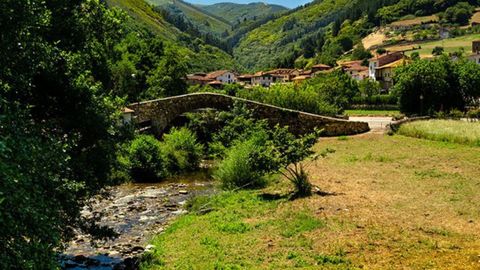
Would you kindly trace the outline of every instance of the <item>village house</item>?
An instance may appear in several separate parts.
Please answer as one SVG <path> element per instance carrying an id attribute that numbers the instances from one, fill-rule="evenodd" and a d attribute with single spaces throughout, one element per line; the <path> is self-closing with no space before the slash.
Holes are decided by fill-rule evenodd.
<path id="1" fill-rule="evenodd" d="M 235 74 L 227 70 L 218 70 L 220 71 L 215 71 L 208 74 L 206 76 L 207 79 L 210 79 L 214 81 L 218 81 L 222 83 L 223 84 L 229 84 L 234 83 L 236 82 L 236 78 Z"/>
<path id="2" fill-rule="evenodd" d="M 368 68 L 369 77 L 374 80 L 380 82 L 384 90 L 388 90 L 393 84 L 392 78 L 393 74 L 392 70 L 401 64 L 405 64 L 405 61 L 398 61 L 407 59 L 403 52 L 399 51 L 397 52 L 388 52 L 385 54 L 369 59 L 369 70 Z"/>
<path id="3" fill-rule="evenodd" d="M 401 59 L 396 61 L 382 66 L 378 68 L 377 67 L 376 75 L 377 81 L 380 82 L 382 89 L 388 90 L 392 87 L 394 83 L 393 78 L 395 69 L 401 66 L 408 64 L 409 60 L 405 59 Z"/>
<path id="4" fill-rule="evenodd" d="M 265 72 L 267 73 L 265 74 L 269 74 L 273 76 L 275 84 L 276 83 L 284 83 L 291 82 L 293 78 L 297 76 L 298 74 L 297 70 L 293 69 L 288 69 L 284 68 L 282 69 L 277 69 Z"/>
<path id="5" fill-rule="evenodd" d="M 369 76 L 368 70 L 369 68 L 365 66 L 362 65 L 362 61 L 357 60 L 359 61 L 350 61 L 341 63 L 340 65 L 343 71 L 347 74 L 354 79 L 359 81 L 362 80 L 367 79 Z"/>
<path id="6" fill-rule="evenodd" d="M 265 72 L 261 71 L 260 71 L 256 73 L 255 73 L 252 78 L 252 85 L 257 86 L 270 87 L 271 84 L 274 83 L 274 76 Z"/>
<path id="7" fill-rule="evenodd" d="M 205 85 L 209 82 L 211 81 L 206 78 L 207 73 L 195 73 L 193 74 L 188 74 L 187 77 L 187 83 L 190 85 Z"/>
<path id="8" fill-rule="evenodd" d="M 322 71 L 328 71 L 332 69 L 332 67 L 328 65 L 320 64 L 319 64 L 312 66 L 311 70 L 313 72 L 311 73 L 316 73 Z"/>
<path id="9" fill-rule="evenodd" d="M 381 68 L 383 66 L 391 63 L 404 58 L 405 57 L 403 52 L 399 51 L 400 52 L 388 52 L 382 55 L 369 59 L 369 77 L 373 79 L 373 80 L 377 80 L 377 69 Z"/>
<path id="10" fill-rule="evenodd" d="M 252 81 L 253 75 L 249 74 L 242 74 L 244 75 L 237 76 L 237 83 L 244 86 L 251 86 L 253 84 Z"/>
<path id="11" fill-rule="evenodd" d="M 187 82 L 192 85 L 214 85 L 218 86 L 218 82 L 220 82 L 220 84 L 231 84 L 236 82 L 236 77 L 234 73 L 227 70 L 218 70 L 220 71 L 215 71 L 207 74 L 203 73 L 196 73 L 187 75 Z"/>

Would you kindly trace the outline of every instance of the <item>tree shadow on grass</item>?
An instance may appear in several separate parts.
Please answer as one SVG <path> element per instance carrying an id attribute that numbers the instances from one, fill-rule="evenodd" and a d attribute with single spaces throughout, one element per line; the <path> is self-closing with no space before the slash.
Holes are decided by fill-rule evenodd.
<path id="1" fill-rule="evenodd" d="M 306 198 L 311 197 L 315 195 L 322 197 L 339 196 L 345 195 L 345 193 L 340 193 L 323 191 L 317 188 L 314 188 L 311 195 L 306 196 L 302 196 L 294 192 L 286 193 L 288 194 L 270 193 L 263 193 L 258 195 L 259 198 L 265 201 L 291 200 L 289 201 L 291 201 L 302 198 Z"/>

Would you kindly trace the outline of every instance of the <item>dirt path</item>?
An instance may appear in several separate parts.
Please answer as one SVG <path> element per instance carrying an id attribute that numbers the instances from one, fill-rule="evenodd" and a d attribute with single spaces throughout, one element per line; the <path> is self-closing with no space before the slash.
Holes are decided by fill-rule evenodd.
<path id="1" fill-rule="evenodd" d="M 387 130 L 387 126 L 393 122 L 393 121 L 392 117 L 350 117 L 349 120 L 351 121 L 355 121 L 366 122 L 368 123 L 371 130 L 370 132 L 373 133 L 385 133 Z"/>

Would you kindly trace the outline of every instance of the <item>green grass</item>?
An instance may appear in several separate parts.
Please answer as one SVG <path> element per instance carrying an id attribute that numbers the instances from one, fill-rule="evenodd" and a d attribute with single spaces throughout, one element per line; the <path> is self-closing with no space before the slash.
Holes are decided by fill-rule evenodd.
<path id="1" fill-rule="evenodd" d="M 282 196 L 261 196 L 265 193 L 287 195 L 293 189 L 285 179 L 274 182 L 267 189 L 220 193 L 210 198 L 200 197 L 188 203 L 191 213 L 179 218 L 163 233 L 154 238 L 152 242 L 156 247 L 154 252 L 146 255 L 142 269 L 389 269 L 479 269 L 478 257 L 480 248 L 480 180 L 480 156 L 478 148 L 465 145 L 425 140 L 402 136 L 386 136 L 379 134 L 368 134 L 341 140 L 334 138 L 323 139 L 313 148 L 319 152 L 328 147 L 336 150 L 336 153 L 314 163 L 309 170 L 313 183 L 327 192 L 337 194 L 325 197 L 317 196 L 291 201 Z"/>
<path id="2" fill-rule="evenodd" d="M 480 122 L 469 122 L 449 120 L 430 120 L 428 121 L 421 121 L 404 124 L 399 128 L 398 134 L 418 138 L 454 143 L 465 144 L 475 146 L 480 146 Z"/>
<path id="3" fill-rule="evenodd" d="M 263 199 L 258 191 L 242 191 L 240 192 L 224 192 L 209 199 L 199 198 L 189 203 L 193 209 L 209 208 L 212 212 L 202 215 L 196 212 L 180 218 L 162 234 L 154 239 L 153 243 L 156 247 L 154 253 L 148 255 L 142 269 L 254 269 L 263 264 L 263 268 L 270 264 L 274 269 L 292 267 L 296 265 L 309 266 L 316 265 L 318 260 L 326 264 L 344 264 L 348 261 L 337 254 L 317 254 L 312 248 L 313 242 L 306 236 L 316 230 L 327 226 L 325 220 L 316 217 L 310 211 L 294 209 L 286 204 L 281 212 L 277 210 L 287 201 L 283 199 L 273 200 Z M 280 250 L 268 251 L 270 242 L 269 238 L 275 241 L 280 240 L 275 248 Z M 279 215 L 271 215 L 275 211 Z"/>
<path id="4" fill-rule="evenodd" d="M 404 45 L 397 45 L 386 47 L 386 49 L 395 51 L 396 50 L 403 50 L 407 49 L 412 48 L 412 46 L 416 47 L 421 46 L 421 49 L 409 51 L 406 53 L 409 55 L 414 52 L 419 52 L 420 55 L 426 57 L 432 55 L 432 51 L 436 46 L 443 47 L 446 53 L 452 53 L 457 51 L 463 49 L 467 55 L 471 53 L 471 47 L 472 41 L 480 39 L 480 34 L 471 34 L 463 36 L 441 40 L 429 42 L 419 42 L 414 44 Z"/>
<path id="5" fill-rule="evenodd" d="M 400 114 L 400 112 L 396 110 L 346 110 L 345 113 L 346 115 L 353 116 L 379 116 L 392 117 Z"/>

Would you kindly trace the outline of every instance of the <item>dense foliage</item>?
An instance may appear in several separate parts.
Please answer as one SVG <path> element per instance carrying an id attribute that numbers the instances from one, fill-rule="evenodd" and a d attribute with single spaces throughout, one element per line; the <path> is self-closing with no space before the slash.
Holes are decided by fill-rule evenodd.
<path id="1" fill-rule="evenodd" d="M 178 94 L 186 91 L 186 86 L 182 79 L 187 71 L 188 52 L 169 41 L 160 32 L 150 33 L 118 9 L 109 8 L 97 0 L 55 1 L 7 1 L 0 2 L 2 32 L 0 40 L 0 162 L 2 180 L 0 184 L 1 234 L 0 269 L 43 269 L 54 268 L 54 250 L 60 250 L 62 242 L 68 240 L 74 227 L 102 236 L 104 231 L 97 228 L 92 220 L 82 220 L 78 213 L 84 201 L 107 185 L 114 184 L 116 179 L 124 178 L 114 174 L 124 160 L 117 158 L 120 145 L 131 136 L 128 128 L 122 128 L 119 124 L 121 108 L 129 101 Z M 163 175 L 162 171 L 153 167 L 153 173 Z M 188 156 L 185 164 L 190 164 L 193 160 Z"/>
<path id="2" fill-rule="evenodd" d="M 411 64 L 398 69 L 395 74 L 395 79 L 396 83 L 393 90 L 399 97 L 401 111 L 408 114 L 432 114 L 438 111 L 443 111 L 448 112 L 453 109 L 464 110 L 466 104 L 473 102 L 480 97 L 480 92 L 475 84 L 478 80 L 480 72 L 480 67 L 474 63 L 463 59 L 453 62 L 445 56 L 432 61 L 428 60 L 418 60 Z"/>
<path id="3" fill-rule="evenodd" d="M 274 85 L 267 89 L 262 87 L 256 87 L 252 89 L 247 89 L 237 92 L 237 96 L 251 100 L 255 100 L 264 103 L 275 105 L 280 107 L 303 111 L 317 114 L 334 116 L 342 113 L 352 101 L 353 97 L 359 94 L 358 83 L 342 72 L 333 72 L 335 73 L 326 74 L 318 76 L 301 84 L 284 84 Z"/>
<path id="4" fill-rule="evenodd" d="M 164 178 L 168 175 L 167 166 L 167 160 L 166 155 L 162 148 L 162 144 L 155 138 L 149 135 L 140 135 L 135 138 L 128 147 L 128 151 L 126 159 L 127 161 L 127 167 L 129 170 L 132 178 L 139 181 L 153 181 Z"/>
<path id="5" fill-rule="evenodd" d="M 203 157 L 203 146 L 197 142 L 196 135 L 189 130 L 185 128 L 178 129 L 174 128 L 169 133 L 165 134 L 162 141 L 157 140 L 156 138 L 150 135 L 137 135 L 126 147 L 127 150 L 120 156 L 123 166 L 121 169 L 126 170 L 133 181 L 146 182 L 158 181 L 170 176 L 198 169 L 200 162 Z"/>
<path id="6" fill-rule="evenodd" d="M 444 11 L 448 9 L 447 15 L 448 21 L 456 23 L 454 21 L 450 21 L 451 18 L 458 18 L 460 19 L 464 16 L 459 14 L 464 12 L 459 9 L 464 9 L 466 4 L 477 5 L 479 1 L 475 0 L 471 0 L 467 1 L 463 0 L 453 0 L 449 1 L 441 0 L 424 0 L 420 1 L 416 0 L 401 0 L 394 4 L 386 6 L 382 8 L 378 11 L 378 17 L 381 21 L 386 23 L 391 22 L 397 20 L 406 15 L 411 14 L 418 16 L 422 16 L 429 15 Z M 462 2 L 462 4 L 458 4 Z M 454 6 L 454 8 L 450 8 Z"/>
<path id="7" fill-rule="evenodd" d="M 395 3 L 397 1 L 374 0 L 358 0 L 352 1 L 336 0 L 334 1 L 315 1 L 308 5 L 298 8 L 275 20 L 270 21 L 248 33 L 240 42 L 234 50 L 234 56 L 241 64 L 250 69 L 259 69 L 277 66 L 293 67 L 295 59 L 302 55 L 308 58 L 318 55 L 316 62 L 331 64 L 343 53 L 352 49 L 354 44 L 358 43 L 361 37 L 366 35 L 371 27 L 380 24 L 375 15 L 377 10 L 383 6 Z"/>
<path id="8" fill-rule="evenodd" d="M 61 241 L 69 238 L 72 226 L 86 228 L 85 221 L 81 220 L 78 213 L 83 199 L 109 183 L 109 173 L 114 162 L 118 135 L 120 131 L 117 125 L 117 111 L 121 101 L 107 91 L 106 86 L 110 84 L 109 60 L 113 52 L 113 44 L 121 39 L 123 31 L 120 25 L 122 17 L 117 11 L 107 9 L 97 1 L 1 1 L 0 25 L 4 26 L 0 43 L 0 83 L 1 153 L 2 180 L 0 186 L 1 200 L 1 259 L 2 269 L 44 269 L 53 267 L 53 249 L 60 247 Z"/>
<path id="9" fill-rule="evenodd" d="M 253 188 L 263 186 L 267 181 L 266 176 L 276 173 L 281 172 L 295 185 L 295 196 L 302 196 L 309 195 L 311 186 L 307 175 L 299 163 L 313 154 L 311 148 L 319 136 L 319 131 L 303 136 L 298 137 L 289 132 L 288 127 L 276 126 L 271 128 L 265 120 L 257 120 L 252 117 L 252 113 L 241 103 L 236 103 L 230 112 L 209 111 L 200 113 L 189 114 L 189 128 L 196 132 L 208 148 L 210 156 L 221 160 L 213 176 L 220 181 L 225 188 L 232 189 Z M 302 172 L 296 176 L 296 172 Z"/>

